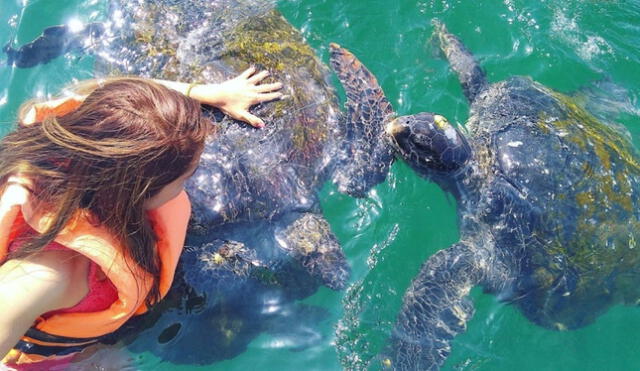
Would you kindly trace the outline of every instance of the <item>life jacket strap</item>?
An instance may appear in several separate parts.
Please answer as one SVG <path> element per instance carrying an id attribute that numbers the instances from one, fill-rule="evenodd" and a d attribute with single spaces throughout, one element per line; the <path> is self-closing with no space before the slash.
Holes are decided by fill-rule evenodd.
<path id="1" fill-rule="evenodd" d="M 79 352 L 85 348 L 96 343 L 102 339 L 107 337 L 107 335 L 89 338 L 75 338 L 49 334 L 33 327 L 28 330 L 23 338 L 16 344 L 15 349 L 26 354 L 37 355 L 46 357 L 55 356 L 64 356 Z"/>
<path id="2" fill-rule="evenodd" d="M 26 354 L 33 355 L 37 355 L 45 357 L 58 356 L 64 356 L 79 352 L 85 348 L 94 343 L 76 346 L 69 346 L 65 345 L 63 346 L 41 345 L 21 340 L 15 345 L 14 349 Z"/>
<path id="3" fill-rule="evenodd" d="M 53 335 L 42 331 L 32 326 L 25 334 L 26 337 L 33 339 L 40 342 L 57 343 L 62 345 L 66 344 L 71 345 L 79 345 L 87 343 L 94 343 L 106 336 L 102 336 L 87 338 L 83 338 L 67 337 L 59 335 Z"/>

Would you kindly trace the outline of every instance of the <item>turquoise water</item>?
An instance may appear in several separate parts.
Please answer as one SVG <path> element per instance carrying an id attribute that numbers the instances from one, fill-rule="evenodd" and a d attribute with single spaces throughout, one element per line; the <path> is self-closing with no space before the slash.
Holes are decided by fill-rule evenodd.
<path id="1" fill-rule="evenodd" d="M 451 122 L 464 123 L 469 109 L 454 75 L 429 42 L 432 18 L 439 18 L 472 49 L 493 82 L 516 74 L 527 75 L 559 91 L 570 92 L 599 79 L 608 78 L 627 89 L 636 108 L 640 81 L 640 1 L 475 1 L 293 0 L 279 2 L 279 9 L 304 35 L 323 60 L 328 61 L 328 42 L 336 42 L 354 52 L 376 76 L 399 115 L 433 110 L 447 116 Z M 248 350 L 234 359 L 203 367 L 214 370 L 330 370 L 379 366 L 374 357 L 383 346 L 401 304 L 402 295 L 424 259 L 458 240 L 455 201 L 436 186 L 418 177 L 404 164 L 396 163 L 388 180 L 374 189 L 366 199 L 355 200 L 337 193 L 333 185 L 324 186 L 321 205 L 352 266 L 352 282 L 345 292 L 333 292 L 324 288 L 304 302 L 325 307 L 332 315 L 314 329 L 323 339 L 301 352 L 264 333 L 249 343 Z M 452 370 L 628 370 L 640 367 L 640 311 L 634 307 L 613 307 L 593 324 L 577 331 L 559 332 L 542 329 L 529 322 L 514 308 L 477 289 L 471 292 L 477 310 L 466 331 L 452 342 L 452 352 L 443 369 Z M 78 19 L 84 22 L 103 18 L 103 6 L 99 1 L 1 0 L 0 5 L 0 46 L 15 36 L 20 44 L 34 39 L 44 27 Z M 6 133 L 21 101 L 31 96 L 51 94 L 72 80 L 91 77 L 91 60 L 67 56 L 28 71 L 0 66 L 0 120 Z M 107 349 L 90 358 L 82 367 L 114 367 L 125 364 L 137 369 L 196 369 L 162 363 L 149 353 L 135 354 Z M 619 119 L 632 132 L 634 143 L 640 146 L 640 118 L 629 112 Z"/>

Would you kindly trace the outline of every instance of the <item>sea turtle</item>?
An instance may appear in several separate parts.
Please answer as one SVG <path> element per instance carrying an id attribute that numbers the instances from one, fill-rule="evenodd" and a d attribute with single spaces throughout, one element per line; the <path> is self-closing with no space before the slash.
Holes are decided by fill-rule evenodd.
<path id="1" fill-rule="evenodd" d="M 396 117 L 390 111 L 385 122 L 389 136 L 399 156 L 420 175 L 438 184 L 458 201 L 460 241 L 431 256 L 423 265 L 407 291 L 387 349 L 381 359 L 383 365 L 394 369 L 421 370 L 438 369 L 449 355 L 451 338 L 464 330 L 474 311 L 472 303 L 467 297 L 471 289 L 478 285 L 515 306 L 531 321 L 548 329 L 563 330 L 579 328 L 592 322 L 615 303 L 637 304 L 640 297 L 640 250 L 636 244 L 640 227 L 639 216 L 640 165 L 628 133 L 585 109 L 575 98 L 550 89 L 526 77 L 514 77 L 490 85 L 481 68 L 459 39 L 438 22 L 434 22 L 436 39 L 460 81 L 471 111 L 464 131 L 453 126 L 441 115 L 426 113 Z M 340 74 L 354 76 L 355 56 L 335 45 L 332 52 L 338 62 L 335 66 Z"/>
<path id="2" fill-rule="evenodd" d="M 30 67 L 81 46 L 96 57 L 98 75 L 133 75 L 182 81 L 221 82 L 236 75 L 252 64 L 270 71 L 274 79 L 283 82 L 288 99 L 261 105 L 253 111 L 268 124 L 260 131 L 225 117 L 215 110 L 206 111 L 217 119 L 218 134 L 206 143 L 200 166 L 186 186 L 193 204 L 192 221 L 173 291 L 157 310 L 134 322 L 149 329 L 134 339 L 131 347 L 151 351 L 172 362 L 206 363 L 235 356 L 263 329 L 283 329 L 271 319 L 284 319 L 292 330 L 298 327 L 290 322 L 304 316 L 290 315 L 291 300 L 308 296 L 322 284 L 334 289 L 343 289 L 349 276 L 349 267 L 338 242 L 321 213 L 317 193 L 322 185 L 332 178 L 340 191 L 355 196 L 365 196 L 368 189 L 384 179 L 394 155 L 382 126 L 360 125 L 353 119 L 364 113 L 350 99 L 347 114 L 342 115 L 326 68 L 296 30 L 274 8 L 273 2 L 233 0 L 139 0 L 119 3 L 111 0 L 109 12 L 111 20 L 99 27 L 95 24 L 71 33 L 58 26 L 22 48 L 6 47 L 11 59 Z M 373 100 L 380 89 L 375 79 L 359 85 L 358 101 Z M 56 35 L 73 41 L 51 40 Z"/>

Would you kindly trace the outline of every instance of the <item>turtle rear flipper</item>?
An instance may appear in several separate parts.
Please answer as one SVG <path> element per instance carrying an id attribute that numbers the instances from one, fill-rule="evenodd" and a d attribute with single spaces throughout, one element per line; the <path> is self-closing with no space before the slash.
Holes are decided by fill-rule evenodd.
<path id="1" fill-rule="evenodd" d="M 473 305 L 466 297 L 472 287 L 482 282 L 485 275 L 485 258 L 476 250 L 462 243 L 458 243 L 433 255 L 423 266 L 404 296 L 402 310 L 395 324 L 388 353 L 383 358 L 383 364 L 399 370 L 436 370 L 442 365 L 450 351 L 450 341 L 459 333 L 465 331 L 467 322 L 474 313 Z"/>
<path id="2" fill-rule="evenodd" d="M 463 89 L 465 95 L 469 102 L 473 102 L 478 94 L 488 86 L 485 74 L 473 56 L 456 36 L 448 32 L 447 27 L 437 20 L 433 20 L 432 24 L 434 25 L 436 35 L 440 42 L 440 47 L 446 56 L 452 68 L 457 74 Z"/>
<path id="3" fill-rule="evenodd" d="M 340 191 L 358 197 L 364 197 L 366 192 L 375 185 L 385 180 L 390 166 L 394 159 L 394 153 L 386 137 L 384 127 L 394 114 L 393 109 L 376 79 L 367 69 L 352 53 L 336 44 L 331 44 L 331 64 L 345 90 L 347 96 L 344 135 L 345 140 L 343 149 L 337 161 L 337 167 L 333 179 L 338 186 Z"/>
<path id="4" fill-rule="evenodd" d="M 34 40 L 15 50 L 10 43 L 6 45 L 3 50 L 7 55 L 8 59 L 7 64 L 16 66 L 20 68 L 28 68 L 33 67 L 39 64 L 46 64 L 55 58 L 73 50 L 82 50 L 90 46 L 87 42 L 103 35 L 105 31 L 104 25 L 100 23 L 89 23 L 80 30 L 71 30 L 68 25 L 62 25 L 52 26 L 44 29 L 43 33 Z"/>
<path id="5" fill-rule="evenodd" d="M 310 213 L 304 213 L 284 228 L 276 233 L 276 238 L 278 245 L 297 261 L 312 276 L 331 289 L 339 290 L 344 288 L 350 275 L 350 268 L 338 241 L 332 232 L 328 223 L 321 215 Z"/>

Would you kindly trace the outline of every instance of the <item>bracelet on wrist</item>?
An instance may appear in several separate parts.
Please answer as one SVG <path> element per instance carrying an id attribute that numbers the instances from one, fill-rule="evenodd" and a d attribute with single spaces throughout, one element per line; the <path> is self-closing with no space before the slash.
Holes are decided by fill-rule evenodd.
<path id="1" fill-rule="evenodd" d="M 187 88 L 185 95 L 188 97 L 190 97 L 191 90 L 197 85 L 198 85 L 198 84 L 194 82 L 195 83 L 190 83 Z"/>

